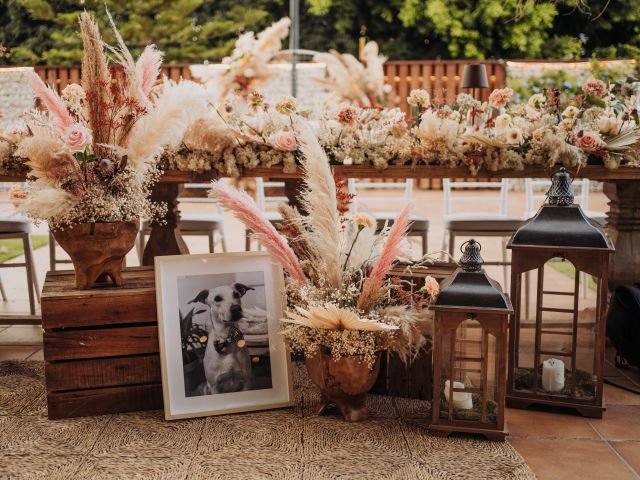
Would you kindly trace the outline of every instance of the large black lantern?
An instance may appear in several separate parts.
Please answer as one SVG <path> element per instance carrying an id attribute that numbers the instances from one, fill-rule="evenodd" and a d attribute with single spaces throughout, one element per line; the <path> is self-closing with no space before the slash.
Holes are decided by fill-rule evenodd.
<path id="1" fill-rule="evenodd" d="M 472 239 L 464 244 L 464 253 L 458 268 L 449 279 L 443 281 L 440 293 L 431 308 L 434 312 L 433 364 L 434 382 L 432 405 L 432 430 L 442 433 L 463 432 L 482 434 L 491 439 L 503 440 L 507 434 L 504 420 L 508 317 L 512 312 L 511 303 L 497 282 L 488 277 L 482 268 L 483 261 L 480 255 L 480 245 Z"/>
<path id="2" fill-rule="evenodd" d="M 566 169 L 562 168 L 553 175 L 547 201 L 538 213 L 515 233 L 507 247 L 512 250 L 511 278 L 511 298 L 515 311 L 510 324 L 510 343 L 507 396 L 507 406 L 525 408 L 532 404 L 556 405 L 574 408 L 584 416 L 601 418 L 603 410 L 603 375 L 605 340 L 605 317 L 607 305 L 607 283 L 610 258 L 614 251 L 611 241 L 601 227 L 586 216 L 579 206 L 573 203 L 572 179 Z M 581 279 L 587 278 L 583 272 L 589 275 L 588 284 L 582 286 L 593 292 L 590 297 L 579 295 Z M 534 289 L 535 315 L 527 315 L 530 288 Z"/>

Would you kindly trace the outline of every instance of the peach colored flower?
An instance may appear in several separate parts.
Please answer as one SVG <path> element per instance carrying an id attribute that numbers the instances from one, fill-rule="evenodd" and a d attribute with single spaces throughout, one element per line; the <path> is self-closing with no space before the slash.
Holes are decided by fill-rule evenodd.
<path id="1" fill-rule="evenodd" d="M 365 213 L 356 213 L 353 218 L 353 223 L 359 227 L 365 228 L 372 228 L 376 226 L 376 219 L 371 216 Z"/>
<path id="2" fill-rule="evenodd" d="M 289 116 L 296 112 L 297 108 L 297 99 L 291 96 L 286 95 L 281 97 L 275 105 L 275 110 L 280 114 Z"/>
<path id="3" fill-rule="evenodd" d="M 432 276 L 427 276 L 425 280 L 425 288 L 427 292 L 432 299 L 436 297 L 439 293 L 440 289 L 439 284 Z"/>
<path id="4" fill-rule="evenodd" d="M 593 153 L 603 149 L 604 145 L 605 145 L 599 133 L 595 132 L 584 131 L 578 135 L 577 140 L 577 146 L 587 153 Z"/>
<path id="5" fill-rule="evenodd" d="M 583 85 L 583 91 L 589 95 L 594 96 L 592 97 L 602 98 L 606 95 L 607 91 L 607 86 L 603 81 L 591 78 Z"/>
<path id="6" fill-rule="evenodd" d="M 92 133 L 90 129 L 78 123 L 74 123 L 65 130 L 65 144 L 71 151 L 76 152 L 84 151 L 87 146 L 92 142 Z"/>
<path id="7" fill-rule="evenodd" d="M 73 83 L 68 85 L 62 90 L 61 95 L 64 100 L 73 105 L 77 104 L 86 99 L 86 94 L 83 88 L 78 84 Z"/>
<path id="8" fill-rule="evenodd" d="M 297 150 L 297 143 L 295 137 L 292 132 L 288 131 L 273 133 L 268 139 L 268 144 L 277 150 L 286 151 L 293 151 Z"/>
<path id="9" fill-rule="evenodd" d="M 511 99 L 513 95 L 513 90 L 507 86 L 506 88 L 493 90 L 489 97 L 489 104 L 493 107 L 498 109 L 503 108 L 508 104 Z"/>
<path id="10" fill-rule="evenodd" d="M 359 117 L 358 112 L 355 108 L 351 106 L 347 106 L 339 111 L 336 118 L 341 124 L 346 125 L 353 125 L 357 122 Z"/>

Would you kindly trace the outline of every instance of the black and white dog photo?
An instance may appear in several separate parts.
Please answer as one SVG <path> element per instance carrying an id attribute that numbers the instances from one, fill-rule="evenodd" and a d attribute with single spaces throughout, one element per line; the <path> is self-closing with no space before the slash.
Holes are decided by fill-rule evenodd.
<path id="1" fill-rule="evenodd" d="M 178 279 L 180 311 L 180 330 L 182 345 L 185 393 L 186 397 L 229 393 L 263 389 L 272 387 L 264 279 L 262 272 L 246 272 L 235 274 L 220 274 L 182 277 Z"/>

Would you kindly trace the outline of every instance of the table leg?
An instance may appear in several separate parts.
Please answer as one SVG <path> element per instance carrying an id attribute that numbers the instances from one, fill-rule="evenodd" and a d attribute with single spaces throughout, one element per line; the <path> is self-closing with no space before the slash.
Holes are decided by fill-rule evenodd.
<path id="1" fill-rule="evenodd" d="M 158 202 L 165 202 L 167 205 L 167 212 L 162 225 L 156 222 L 152 222 L 150 236 L 145 248 L 142 261 L 142 265 L 153 265 L 155 256 L 168 255 L 175 255 L 188 254 L 189 250 L 178 228 L 180 217 L 180 213 L 178 207 L 178 197 L 184 187 L 182 183 L 158 182 L 154 187 L 151 194 L 151 200 Z"/>
<path id="2" fill-rule="evenodd" d="M 640 189 L 636 181 L 612 181 L 604 183 L 604 193 L 609 199 L 609 211 L 607 217 L 607 231 L 615 247 L 616 251 L 613 257 L 609 281 L 609 287 L 612 291 L 617 286 L 630 284 L 640 281 Z"/>

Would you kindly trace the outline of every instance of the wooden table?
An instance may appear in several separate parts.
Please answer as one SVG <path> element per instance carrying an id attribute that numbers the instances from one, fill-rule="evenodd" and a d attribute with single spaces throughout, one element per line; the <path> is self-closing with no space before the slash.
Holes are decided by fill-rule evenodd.
<path id="1" fill-rule="evenodd" d="M 609 199 L 609 211 L 607 215 L 607 230 L 616 248 L 609 283 L 610 288 L 624 284 L 630 284 L 640 280 L 640 181 L 640 168 L 622 167 L 614 170 L 599 166 L 587 166 L 579 170 L 570 169 L 574 178 L 587 178 L 604 182 L 604 193 Z M 178 207 L 178 197 L 185 183 L 206 183 L 219 176 L 213 171 L 200 174 L 176 171 L 166 171 L 151 193 L 154 200 L 166 202 L 168 209 L 164 224 L 154 224 L 143 255 L 143 265 L 152 265 L 156 255 L 188 254 L 188 249 L 177 227 L 181 216 Z M 413 168 L 409 166 L 391 166 L 383 171 L 369 166 L 349 166 L 337 165 L 333 167 L 335 174 L 346 178 L 468 178 L 472 176 L 466 166 L 458 168 L 422 166 Z M 266 168 L 244 169 L 240 171 L 241 177 L 261 177 L 285 180 L 285 193 L 294 205 L 300 185 L 300 172 L 285 173 L 281 167 Z M 549 178 L 558 167 L 548 168 L 537 166 L 520 170 L 480 171 L 476 176 L 480 178 Z M 0 181 L 24 181 L 24 175 L 0 176 Z"/>

